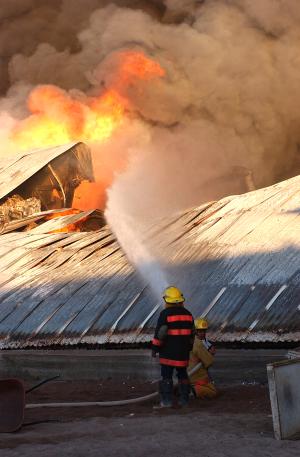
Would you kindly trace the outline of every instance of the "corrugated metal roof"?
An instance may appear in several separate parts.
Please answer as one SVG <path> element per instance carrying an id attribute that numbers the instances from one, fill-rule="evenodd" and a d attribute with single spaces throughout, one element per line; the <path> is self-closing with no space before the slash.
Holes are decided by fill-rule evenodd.
<path id="1" fill-rule="evenodd" d="M 88 218 L 89 216 L 98 214 L 102 216 L 102 212 L 99 210 L 90 210 L 86 211 L 80 211 L 74 214 L 70 214 L 51 219 L 40 225 L 31 230 L 31 233 L 37 234 L 40 233 L 49 233 L 77 223 Z"/>
<path id="2" fill-rule="evenodd" d="M 12 155 L 10 157 L 0 158 L 0 200 L 10 193 L 46 165 L 50 163 L 52 160 L 77 146 L 88 149 L 89 148 L 82 143 L 73 142 L 65 145 L 43 149 L 37 149 L 18 154 Z"/>
<path id="3" fill-rule="evenodd" d="M 189 308 L 195 316 L 204 315 L 211 321 L 210 338 L 220 341 L 300 341 L 300 335 L 300 223 L 300 176 L 270 187 L 239 196 L 234 196 L 193 209 L 153 227 L 148 235 L 153 244 L 153 252 L 159 251 L 167 277 L 184 290 Z M 142 342 L 150 340 L 161 306 L 152 294 L 148 283 L 140 277 L 128 261 L 108 226 L 96 232 L 46 234 L 43 229 L 29 232 L 11 232 L 0 237 L 0 348 L 36 346 L 57 344 Z"/>
<path id="4" fill-rule="evenodd" d="M 16 219 L 3 224 L 3 225 L 0 230 L 0 234 L 3 234 L 18 230 L 19 229 L 28 225 L 34 222 L 37 222 L 43 219 L 47 216 L 54 213 L 63 215 L 63 213 L 71 211 L 70 210 L 70 208 L 65 208 L 61 209 L 57 209 L 53 210 L 42 211 L 38 213 L 35 213 L 22 219 Z"/>
<path id="5" fill-rule="evenodd" d="M 172 259 L 178 265 L 172 268 L 174 276 L 178 278 L 178 284 L 190 291 L 191 308 L 194 313 L 206 315 L 211 323 L 211 334 L 215 339 L 223 341 L 298 341 L 300 337 L 300 301 L 299 297 L 300 277 L 300 177 L 296 177 L 270 187 L 239 196 L 230 197 L 211 205 L 197 214 L 197 209 L 186 214 L 185 219 L 180 218 L 173 224 L 172 231 L 185 234 L 169 247 L 177 252 Z"/>

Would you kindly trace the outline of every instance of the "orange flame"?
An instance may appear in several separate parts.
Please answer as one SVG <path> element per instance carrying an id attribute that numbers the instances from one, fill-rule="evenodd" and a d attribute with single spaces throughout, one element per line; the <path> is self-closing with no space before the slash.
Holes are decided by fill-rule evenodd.
<path id="1" fill-rule="evenodd" d="M 61 228 L 47 232 L 52 234 L 55 233 L 62 233 L 75 232 L 79 232 L 80 230 L 78 223 L 81 223 L 87 219 L 86 217 L 75 223 L 69 224 L 68 224 Z M 48 214 L 45 218 L 46 221 L 58 218 L 61 218 L 68 215 L 79 214 L 80 210 L 72 208 L 63 211 L 55 212 Z"/>
<path id="2" fill-rule="evenodd" d="M 70 224 L 58 229 L 47 232 L 50 234 L 61 233 L 80 232 L 80 228 L 78 225 L 74 224 Z M 80 222 L 82 222 L 81 220 Z"/>
<path id="3" fill-rule="evenodd" d="M 122 122 L 124 118 L 126 110 L 129 106 L 129 102 L 122 94 L 128 85 L 137 83 L 140 79 L 146 81 L 164 76 L 165 72 L 158 63 L 147 57 L 142 52 L 130 51 L 119 52 L 117 72 L 117 87 L 108 88 L 98 97 L 87 97 L 83 99 L 75 98 L 58 87 L 49 85 L 39 86 L 30 93 L 28 100 L 29 117 L 20 122 L 17 128 L 13 131 L 12 138 L 21 149 L 41 148 L 63 144 L 73 141 L 100 142 L 108 139 Z"/>
<path id="4" fill-rule="evenodd" d="M 63 217 L 68 215 L 79 214 L 81 211 L 78 209 L 72 208 L 70 208 L 68 209 L 56 212 L 53 212 L 45 216 L 45 220 L 48 221 L 54 219 Z"/>

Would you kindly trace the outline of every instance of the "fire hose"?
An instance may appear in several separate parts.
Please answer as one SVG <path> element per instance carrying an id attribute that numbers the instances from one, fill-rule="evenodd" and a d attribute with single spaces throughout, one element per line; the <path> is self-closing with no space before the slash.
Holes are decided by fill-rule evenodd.
<path id="1" fill-rule="evenodd" d="M 138 403 L 144 402 L 154 398 L 160 393 L 157 391 L 150 394 L 144 396 L 138 397 L 131 399 L 111 401 L 89 402 L 69 402 L 49 403 L 45 403 L 29 404 L 24 407 L 27 409 L 32 409 L 44 407 L 47 408 L 59 408 L 82 407 L 87 407 L 98 406 L 102 407 L 119 406 Z M 201 361 L 190 370 L 188 370 L 188 375 L 190 376 L 194 374 L 202 365 Z M 159 381 L 157 379 L 156 381 L 152 381 L 152 383 Z"/>

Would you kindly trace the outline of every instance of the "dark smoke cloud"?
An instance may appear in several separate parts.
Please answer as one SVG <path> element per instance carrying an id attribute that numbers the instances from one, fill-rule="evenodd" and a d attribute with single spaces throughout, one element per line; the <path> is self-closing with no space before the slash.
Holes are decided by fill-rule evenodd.
<path id="1" fill-rule="evenodd" d="M 299 106 L 300 59 L 299 54 L 300 26 L 300 5 L 298 0 L 179 0 L 149 1 L 51 0 L 0 0 L 0 62 L 2 98 L 0 102 L 0 131 L 1 153 L 9 148 L 9 131 L 27 113 L 26 100 L 29 91 L 37 84 L 54 84 L 66 90 L 96 93 L 114 81 L 114 60 L 118 50 L 129 49 L 141 50 L 158 61 L 167 71 L 166 79 L 150 84 L 127 88 L 125 95 L 133 102 L 134 110 L 118 135 L 103 147 L 92 145 L 97 154 L 94 162 L 100 166 L 104 151 L 110 151 L 112 157 L 128 155 L 131 159 L 127 173 L 119 176 L 110 192 L 110 212 L 114 207 L 144 221 L 146 216 L 160 216 L 231 193 L 241 192 L 269 184 L 299 172 L 300 117 Z"/>
<path id="2" fill-rule="evenodd" d="M 66 57 L 81 52 L 81 43 L 78 37 L 79 32 L 88 27 L 91 14 L 99 8 L 103 8 L 112 3 L 108 0 L 0 0 L 0 67 L 1 71 L 0 90 L 4 94 L 12 83 L 19 81 L 35 84 L 40 83 L 60 83 L 61 87 L 68 89 L 75 87 L 85 90 L 89 86 L 84 76 L 85 69 L 81 67 L 80 74 L 75 73 L 66 76 L 60 67 L 66 65 Z M 150 14 L 159 17 L 164 9 L 161 2 L 136 0 L 116 0 L 113 4 L 134 8 L 142 8 Z M 26 58 L 36 53 L 37 67 L 34 73 L 31 68 L 26 69 Z M 59 64 L 49 76 L 49 68 L 54 54 L 58 54 L 55 61 Z M 10 59 L 17 55 L 16 59 L 11 62 Z M 70 74 L 73 68 L 69 68 Z"/>

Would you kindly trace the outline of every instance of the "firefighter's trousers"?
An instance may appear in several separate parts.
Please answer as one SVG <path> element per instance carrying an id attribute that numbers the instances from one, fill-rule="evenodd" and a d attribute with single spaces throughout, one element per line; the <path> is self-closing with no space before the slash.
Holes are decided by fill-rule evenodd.
<path id="1" fill-rule="evenodd" d="M 196 381 L 193 385 L 194 390 L 196 394 L 197 398 L 207 399 L 211 398 L 215 398 L 217 395 L 217 390 L 214 384 L 210 382 L 206 382 Z"/>

